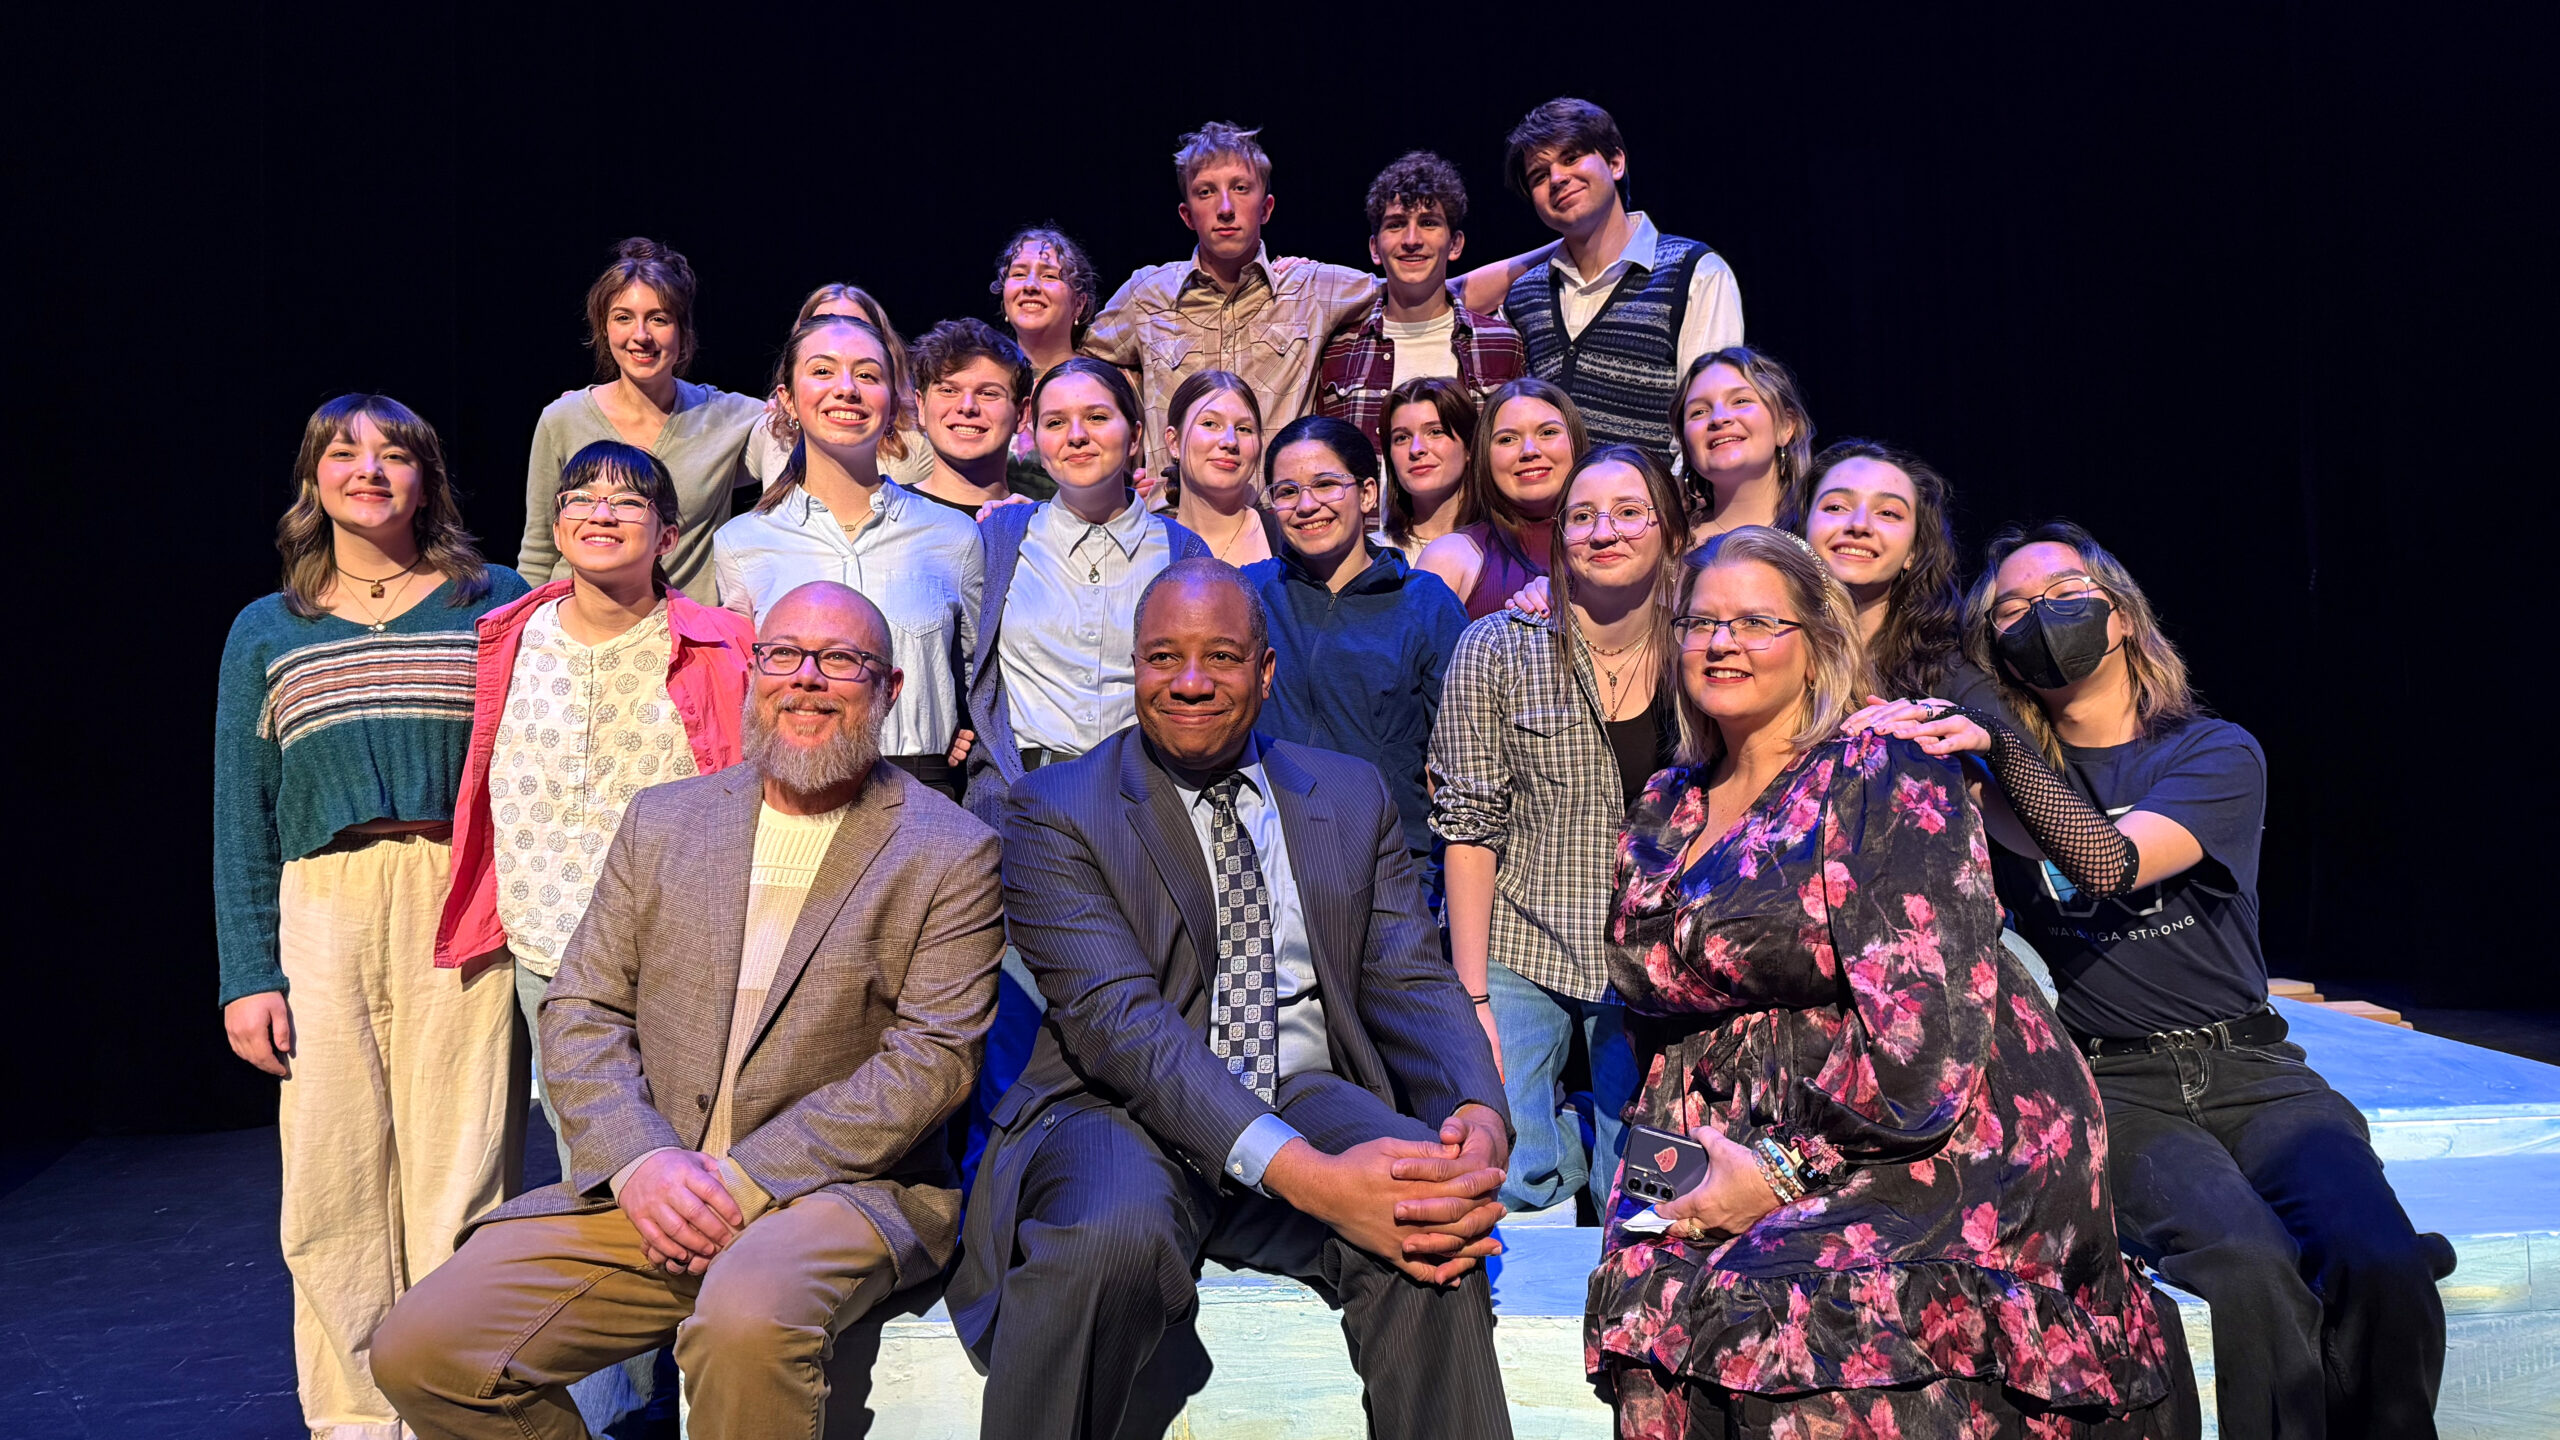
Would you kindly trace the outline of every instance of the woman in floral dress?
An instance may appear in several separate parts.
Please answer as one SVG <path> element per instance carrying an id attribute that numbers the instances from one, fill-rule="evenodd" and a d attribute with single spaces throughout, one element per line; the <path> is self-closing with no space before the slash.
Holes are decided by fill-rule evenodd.
<path id="1" fill-rule="evenodd" d="M 1602 1262 L 1589 1283 L 1586 1364 L 1612 1388 L 1623 1437 L 2129 1437 L 2193 1433 L 2196 1411 L 2182 1343 L 2119 1255 L 2104 1176 L 2105 1138 L 2093 1084 L 2033 985 L 2003 951 L 1983 831 L 1953 764 L 1878 732 L 1835 738 L 1854 701 L 1860 656 L 1848 598 L 1800 539 L 1750 525 L 1713 539 L 1692 557 L 1676 622 L 1682 762 L 1653 777 L 1621 847 L 1611 969 L 1647 1078 L 1629 1118 L 1698 1138 L 1711 1158 L 1708 1179 L 1657 1209 L 1669 1231 L 1626 1228 L 1639 1205 L 1615 1195 Z"/>

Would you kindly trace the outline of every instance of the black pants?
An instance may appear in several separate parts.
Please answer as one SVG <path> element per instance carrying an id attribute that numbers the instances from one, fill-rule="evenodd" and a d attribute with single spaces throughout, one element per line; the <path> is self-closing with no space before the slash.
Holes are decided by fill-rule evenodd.
<path id="1" fill-rule="evenodd" d="M 2437 1254 L 2416 1235 L 2370 1146 L 2364 1118 L 2305 1063 L 2299 1046 L 2279 1044 L 2228 1050 L 2178 1050 L 2092 1061 L 2109 1133 L 2109 1172 L 2122 1244 L 2211 1305 L 2220 1431 L 2225 1440 L 2430 1437 L 2445 1348 L 2445 1319 L 2435 1283 Z"/>
<path id="2" fill-rule="evenodd" d="M 1339 1305 L 1353 1365 L 1363 1379 L 1371 1433 L 1386 1437 L 1509 1437 L 1511 1431 L 1494 1345 L 1489 1283 L 1481 1266 L 1447 1290 L 1418 1283 L 1277 1200 L 1216 1189 L 1169 1155 L 1124 1110 L 1105 1106 L 1060 1118 L 1026 1169 L 1014 1251 L 991 1341 L 981 1434 L 989 1439 L 1158 1435 L 1206 1373 L 1206 1355 L 1158 1343 L 1197 1309 L 1196 1271 L 1202 1257 L 1304 1278 Z M 1386 1135 L 1432 1141 L 1435 1131 L 1333 1075 L 1293 1075 L 1278 1088 L 1279 1111 L 1316 1147 L 1331 1154 Z"/>
<path id="3" fill-rule="evenodd" d="M 959 769 L 950 765 L 942 754 L 882 757 L 904 771 L 920 782 L 937 791 L 957 804 L 962 802 L 965 789 L 963 777 Z"/>

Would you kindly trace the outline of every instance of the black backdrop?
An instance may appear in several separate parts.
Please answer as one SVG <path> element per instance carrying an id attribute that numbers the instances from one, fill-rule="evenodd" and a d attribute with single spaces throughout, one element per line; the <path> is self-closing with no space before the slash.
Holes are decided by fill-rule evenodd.
<path id="1" fill-rule="evenodd" d="M 1538 99 L 1577 92 L 1618 114 L 1639 206 L 1722 250 L 1739 274 L 1752 339 L 1798 368 L 1821 430 L 1909 444 L 1954 477 L 1968 552 L 2000 522 L 2064 514 L 2087 523 L 2145 579 L 2213 705 L 2259 734 L 2272 761 L 2264 926 L 2279 974 L 2397 980 L 2437 1004 L 2548 1003 L 2550 945 L 2510 907 L 2533 896 L 2543 795 L 2518 699 L 2541 659 L 2522 575 L 2547 544 L 2542 456 L 2511 438 L 2530 423 L 2527 324 L 2552 246 L 2550 124 L 2529 38 L 2314 5 L 1960 18 L 1858 12 L 1649 20 L 1614 6 L 1492 34 L 1479 52 L 1441 35 L 1420 61 L 1371 59 L 1399 14 L 1211 6 L 1182 21 L 1063 4 L 1018 15 L 762 6 L 481 15 L 447 3 L 380 11 L 21 15 L 11 49 L 28 336 L 11 349 L 14 481 L 45 506 L 34 582 L 62 608 L 22 611 L 18 928 L 14 1060 L 34 1071 L 38 1132 L 250 1124 L 272 1115 L 266 1082 L 227 1056 L 213 1003 L 205 726 L 229 617 L 276 581 L 271 537 L 303 416 L 352 388 L 392 392 L 438 423 L 490 557 L 513 555 L 530 424 L 547 399 L 590 378 L 579 299 L 617 237 L 645 232 L 688 251 L 703 280 L 696 379 L 757 389 L 797 297 L 824 279 L 869 286 L 910 335 L 947 314 L 990 316 L 994 250 L 1014 225 L 1052 218 L 1085 240 L 1107 277 L 1181 253 L 1167 159 L 1176 133 L 1210 116 L 1261 125 L 1276 162 L 1273 251 L 1358 262 L 1366 179 L 1405 147 L 1437 148 L 1468 176 L 1479 259 L 1545 238 L 1496 173 L 1503 130 Z M 1631 28 L 1633 60 L 1605 67 L 1575 51 Z"/>

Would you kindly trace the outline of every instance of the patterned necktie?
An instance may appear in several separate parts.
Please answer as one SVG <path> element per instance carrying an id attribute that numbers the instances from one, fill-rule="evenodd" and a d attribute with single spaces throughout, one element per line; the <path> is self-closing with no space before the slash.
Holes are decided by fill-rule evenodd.
<path id="1" fill-rule="evenodd" d="M 1231 1074 L 1268 1104 L 1273 1102 L 1277 1078 L 1275 924 L 1273 907 L 1253 842 L 1240 824 L 1235 798 L 1246 780 L 1238 773 L 1214 782 L 1204 793 L 1212 809 L 1211 832 L 1217 908 L 1217 948 L 1220 965 L 1214 991 L 1210 1038 L 1212 1050 L 1224 1059 Z"/>

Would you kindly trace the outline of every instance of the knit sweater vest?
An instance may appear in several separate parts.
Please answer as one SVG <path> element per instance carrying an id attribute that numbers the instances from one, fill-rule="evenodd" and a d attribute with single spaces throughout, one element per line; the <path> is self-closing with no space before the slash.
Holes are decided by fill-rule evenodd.
<path id="1" fill-rule="evenodd" d="M 1710 248 L 1693 240 L 1666 234 L 1659 237 L 1652 268 L 1629 267 L 1603 306 L 1577 336 L 1567 335 L 1553 265 L 1538 265 L 1511 285 L 1503 311 L 1525 342 L 1530 372 L 1559 386 L 1576 402 L 1594 445 L 1633 444 L 1668 460 L 1675 439 L 1670 417 L 1678 381 L 1677 346 L 1693 271 Z"/>

